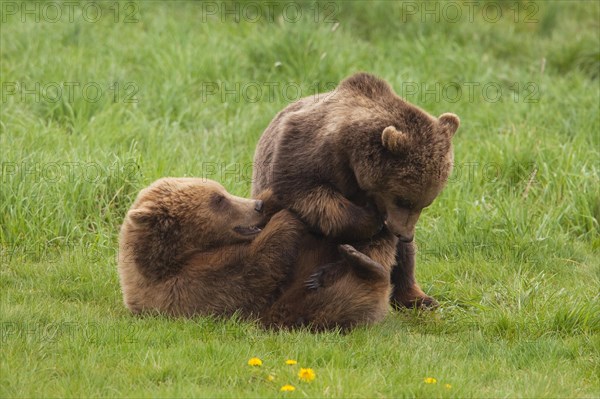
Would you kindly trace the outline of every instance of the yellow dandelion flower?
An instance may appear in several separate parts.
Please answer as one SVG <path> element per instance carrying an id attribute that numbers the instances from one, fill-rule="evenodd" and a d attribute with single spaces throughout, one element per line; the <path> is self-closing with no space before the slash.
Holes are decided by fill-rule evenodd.
<path id="1" fill-rule="evenodd" d="M 309 368 L 301 368 L 298 374 L 298 376 L 301 380 L 309 382 L 315 379 L 316 375 L 313 369 Z"/>
<path id="2" fill-rule="evenodd" d="M 287 384 L 280 388 L 280 391 L 285 392 L 290 392 L 295 390 L 296 388 L 294 386 Z"/>
<path id="3" fill-rule="evenodd" d="M 445 384 L 445 388 L 447 389 L 451 389 L 452 387 L 452 385 L 450 384 Z"/>
<path id="4" fill-rule="evenodd" d="M 284 362 L 288 365 L 296 365 L 297 363 L 297 361 L 292 359 L 289 359 Z"/>
<path id="5" fill-rule="evenodd" d="M 266 378 L 267 380 L 271 382 L 275 380 L 275 377 L 273 375 L 269 374 Z"/>
<path id="6" fill-rule="evenodd" d="M 437 382 L 438 381 L 434 378 L 432 377 L 428 377 L 424 379 L 424 382 L 427 384 L 436 384 Z"/>
<path id="7" fill-rule="evenodd" d="M 253 366 L 262 366 L 262 362 L 261 359 L 257 358 L 258 357 L 254 357 L 248 360 L 248 365 Z"/>

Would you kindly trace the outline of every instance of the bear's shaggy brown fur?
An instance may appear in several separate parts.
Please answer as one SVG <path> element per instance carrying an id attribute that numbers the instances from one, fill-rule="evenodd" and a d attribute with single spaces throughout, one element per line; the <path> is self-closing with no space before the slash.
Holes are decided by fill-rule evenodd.
<path id="1" fill-rule="evenodd" d="M 305 234 L 299 251 L 298 260 L 293 269 L 292 279 L 282 286 L 282 294 L 268 310 L 262 319 L 267 326 L 289 327 L 308 326 L 317 331 L 339 327 L 345 329 L 360 325 L 373 324 L 383 319 L 389 310 L 389 301 L 391 292 L 390 271 L 382 265 L 394 263 L 393 235 L 387 230 L 379 233 L 367 243 L 359 243 L 356 248 L 350 245 L 338 245 L 335 241 L 310 233 Z"/>
<path id="2" fill-rule="evenodd" d="M 294 274 L 291 282 L 283 287 L 283 293 L 267 311 L 262 320 L 267 326 L 288 327 L 310 326 L 312 330 L 319 331 L 335 328 L 345 330 L 360 325 L 372 324 L 382 320 L 388 312 L 391 288 L 389 271 L 380 264 L 365 254 L 370 252 L 370 256 L 387 253 L 379 246 L 385 246 L 387 240 L 379 240 L 379 244 L 365 248 L 364 254 L 349 245 L 339 245 L 308 233 L 303 242 Z"/>
<path id="3" fill-rule="evenodd" d="M 344 329 L 381 320 L 387 312 L 390 290 L 389 272 L 380 264 L 350 246 L 341 246 L 308 234 L 304 224 L 287 210 L 280 210 L 267 191 L 257 201 L 232 196 L 218 183 L 204 179 L 186 178 L 163 178 L 142 191 L 127 214 L 120 233 L 119 270 L 125 305 L 134 313 L 155 312 L 177 316 L 210 315 L 227 316 L 237 312 L 243 317 L 258 318 L 264 325 L 274 327 L 291 327 L 308 326 L 316 330 L 339 327 Z M 375 258 L 380 259 L 390 250 L 381 248 L 389 240 L 382 236 L 381 245 L 373 244 L 366 249 Z"/>
<path id="4" fill-rule="evenodd" d="M 430 205 L 443 188 L 451 171 L 453 160 L 451 139 L 460 124 L 457 115 L 446 113 L 436 118 L 397 96 L 386 82 L 366 73 L 358 73 L 341 82 L 335 91 L 302 99 L 290 105 L 278 114 L 267 128 L 259 141 L 254 158 L 253 195 L 270 188 L 280 202 L 307 223 L 310 229 L 340 242 L 357 242 L 368 240 L 381 229 L 383 220 L 385 228 L 393 233 L 392 246 L 396 246 L 396 260 L 384 265 L 391 271 L 394 290 L 392 298 L 395 305 L 411 306 L 434 305 L 435 301 L 422 292 L 414 278 L 414 248 L 412 243 L 416 224 L 422 209 Z"/>
<path id="5" fill-rule="evenodd" d="M 121 228 L 118 265 L 125 304 L 133 312 L 157 311 L 161 313 L 190 316 L 196 314 L 230 315 L 237 311 L 245 315 L 258 314 L 277 297 L 279 288 L 295 263 L 300 240 L 305 232 L 303 224 L 286 210 L 275 215 L 261 232 L 260 226 L 265 226 L 266 217 L 262 209 L 262 201 L 235 197 L 216 182 L 192 178 L 163 178 L 141 191 L 128 213 Z"/>

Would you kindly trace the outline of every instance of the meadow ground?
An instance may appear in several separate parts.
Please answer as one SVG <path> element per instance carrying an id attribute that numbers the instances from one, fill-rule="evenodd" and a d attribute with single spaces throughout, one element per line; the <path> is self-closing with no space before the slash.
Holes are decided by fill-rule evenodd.
<path id="1" fill-rule="evenodd" d="M 599 59 L 600 5 L 596 2 L 356 2 L 335 3 L 287 2 L 253 3 L 206 2 L 1 2 L 0 70 L 2 90 L 0 140 L 2 171 L 0 197 L 0 397 L 496 397 L 600 397 L 600 178 Z M 249 195 L 252 152 L 260 134 L 278 111 L 298 97 L 330 89 L 346 76 L 361 69 L 384 77 L 402 96 L 436 115 L 454 111 L 463 122 L 455 138 L 455 171 L 445 191 L 423 215 L 417 229 L 419 279 L 426 291 L 442 303 L 437 312 L 393 311 L 382 324 L 348 333 L 267 332 L 239 320 L 133 318 L 122 305 L 115 260 L 119 225 L 138 190 L 161 176 L 203 176 L 219 180 L 235 195 Z M 316 380 L 302 383 L 296 375 L 300 367 L 314 368 Z M 263 360 L 261 368 L 246 365 L 255 355 Z M 286 383 L 297 388 L 292 392 L 279 392 Z"/>

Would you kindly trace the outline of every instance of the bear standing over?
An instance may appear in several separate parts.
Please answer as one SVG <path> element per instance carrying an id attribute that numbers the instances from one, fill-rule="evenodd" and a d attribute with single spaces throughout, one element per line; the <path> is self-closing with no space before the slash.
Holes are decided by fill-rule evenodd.
<path id="1" fill-rule="evenodd" d="M 451 140 L 459 125 L 459 119 L 455 114 L 446 113 L 437 118 L 398 97 L 386 82 L 370 74 L 358 73 L 344 80 L 333 92 L 306 97 L 290 105 L 278 114 L 264 132 L 257 146 L 254 161 L 252 194 L 256 195 L 270 188 L 282 205 L 297 214 L 314 231 L 340 242 L 354 243 L 367 241 L 384 229 L 389 230 L 395 253 L 381 257 L 394 260 L 382 264 L 390 270 L 393 286 L 392 303 L 397 306 L 431 306 L 437 303 L 421 290 L 414 277 L 415 253 L 413 242 L 415 227 L 422 209 L 430 205 L 444 187 L 452 168 L 453 156 Z"/>

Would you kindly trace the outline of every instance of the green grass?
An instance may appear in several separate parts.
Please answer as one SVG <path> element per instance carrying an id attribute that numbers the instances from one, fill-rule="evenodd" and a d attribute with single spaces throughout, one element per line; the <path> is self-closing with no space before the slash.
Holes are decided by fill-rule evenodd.
<path id="1" fill-rule="evenodd" d="M 600 120 L 599 115 L 600 7 L 598 2 L 479 2 L 471 21 L 465 3 L 451 2 L 462 9 L 462 20 L 452 23 L 449 9 L 427 17 L 424 3 L 375 2 L 320 3 L 316 20 L 314 3 L 300 3 L 303 13 L 298 22 L 288 2 L 277 2 L 272 15 L 267 4 L 256 22 L 248 3 L 240 3 L 241 22 L 213 16 L 210 4 L 235 10 L 233 3 L 152 2 L 120 3 L 116 20 L 114 2 L 100 3 L 106 15 L 95 23 L 82 19 L 80 2 L 70 23 L 66 7 L 58 23 L 45 2 L 29 2 L 27 8 L 39 7 L 40 19 L 20 13 L 25 4 L 3 1 L 2 8 L 0 79 L 2 86 L 0 145 L 2 168 L 0 198 L 0 346 L 0 397 L 600 397 Z M 348 333 L 266 332 L 239 320 L 132 318 L 122 304 L 115 262 L 119 224 L 138 190 L 161 176 L 204 176 L 219 180 L 235 195 L 249 195 L 250 164 L 257 139 L 274 115 L 294 98 L 328 88 L 359 69 L 380 75 L 412 102 L 437 115 L 447 111 L 460 115 L 462 124 L 454 140 L 456 169 L 446 190 L 423 215 L 417 229 L 419 282 L 443 304 L 436 313 L 392 312 L 382 324 Z M 318 377 L 311 383 L 300 383 L 296 376 L 299 367 L 313 367 Z M 66 81 L 75 91 L 58 96 L 53 91 Z M 253 369 L 245 363 L 255 355 L 264 361 L 263 367 Z M 104 95 L 94 103 L 95 92 L 80 89 L 98 84 Z M 296 392 L 279 393 L 285 383 L 296 385 Z M 504 16 L 493 23 L 496 4 Z M 298 366 L 285 366 L 287 358 L 298 359 Z M 424 384 L 425 377 L 437 378 L 438 384 Z"/>

